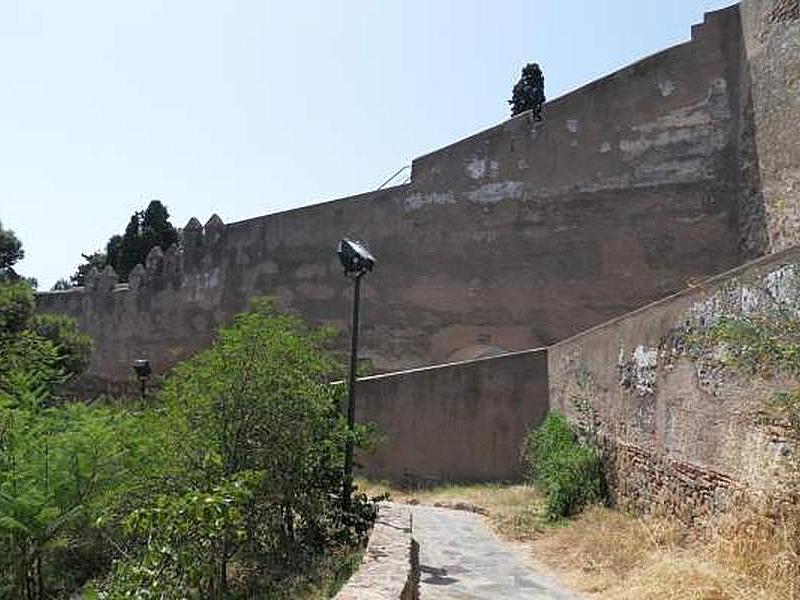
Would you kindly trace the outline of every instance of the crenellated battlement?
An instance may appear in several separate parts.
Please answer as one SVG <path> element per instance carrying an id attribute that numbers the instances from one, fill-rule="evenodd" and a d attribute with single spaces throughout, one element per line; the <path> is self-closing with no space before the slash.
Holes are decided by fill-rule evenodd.
<path id="1" fill-rule="evenodd" d="M 183 285 L 186 272 L 193 273 L 203 269 L 206 262 L 205 257 L 218 251 L 225 236 L 225 225 L 219 215 L 213 214 L 203 227 L 196 218 L 192 217 L 184 228 L 179 231 L 179 242 L 171 245 L 165 251 L 159 246 L 152 247 L 144 262 L 137 264 L 131 271 L 126 282 L 119 282 L 117 274 L 112 266 L 108 265 L 102 270 L 93 267 L 86 278 L 86 285 L 70 288 L 66 290 L 43 291 L 37 294 L 43 303 L 49 295 L 76 294 L 93 294 L 100 295 L 130 291 L 140 293 L 148 289 L 162 289 L 168 286 L 177 289 Z"/>

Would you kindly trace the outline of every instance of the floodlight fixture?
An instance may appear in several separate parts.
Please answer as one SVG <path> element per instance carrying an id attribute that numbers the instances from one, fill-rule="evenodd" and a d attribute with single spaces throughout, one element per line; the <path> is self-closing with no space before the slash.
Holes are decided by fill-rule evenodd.
<path id="1" fill-rule="evenodd" d="M 375 258 L 367 249 L 363 243 L 345 238 L 338 243 L 337 253 L 344 270 L 345 276 L 359 277 L 372 270 L 375 263 Z"/>
<path id="2" fill-rule="evenodd" d="M 132 366 L 137 378 L 140 383 L 140 391 L 142 400 L 145 400 L 146 390 L 146 384 L 148 379 L 152 372 L 149 360 L 145 359 L 136 359 Z"/>

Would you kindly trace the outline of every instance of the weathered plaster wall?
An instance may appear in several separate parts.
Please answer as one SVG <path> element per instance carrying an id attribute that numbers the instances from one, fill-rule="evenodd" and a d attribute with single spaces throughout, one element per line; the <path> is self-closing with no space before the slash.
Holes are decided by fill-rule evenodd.
<path id="1" fill-rule="evenodd" d="M 747 0 L 741 6 L 742 20 L 750 77 L 752 84 L 752 99 L 756 142 L 770 250 L 775 252 L 800 243 L 800 0 Z"/>
<path id="2" fill-rule="evenodd" d="M 258 294 L 274 294 L 280 307 L 345 331 L 351 292 L 334 257 L 334 242 L 346 235 L 366 240 L 378 258 L 377 270 L 365 279 L 362 353 L 384 371 L 549 344 L 684 287 L 688 280 L 717 273 L 739 262 L 741 38 L 738 11 L 734 8 L 711 13 L 692 32 L 692 40 L 652 56 L 545 105 L 544 122 L 533 122 L 528 113 L 414 161 L 411 184 L 226 225 L 215 216 L 204 228 L 194 219 L 185 227 L 183 248 L 153 255 L 134 276 L 129 287 L 114 285 L 112 276 L 100 276 L 86 289 L 40 295 L 40 310 L 74 314 L 97 344 L 89 375 L 102 381 L 129 379 L 132 359 L 147 356 L 159 373 L 209 342 L 216 327 L 246 307 L 248 299 Z"/>
<path id="3" fill-rule="evenodd" d="M 363 475 L 415 485 L 443 481 L 509 480 L 519 476 L 519 450 L 526 431 L 540 424 L 548 408 L 547 367 L 546 350 L 540 349 L 359 379 L 356 415 L 358 422 L 375 422 L 385 440 L 376 453 L 359 457 Z"/>
<path id="4" fill-rule="evenodd" d="M 788 310 L 800 316 L 800 250 L 796 249 L 758 260 L 548 348 L 550 407 L 564 413 L 589 436 L 597 439 L 605 452 L 613 489 L 619 504 L 644 511 L 659 504 L 690 521 L 724 507 L 733 494 L 746 491 L 758 497 L 786 495 L 797 484 L 796 471 L 800 455 L 799 433 L 773 411 L 774 392 L 794 388 L 798 382 L 749 376 L 724 365 L 724 345 L 697 354 L 690 346 L 691 335 L 705 331 L 721 318 L 753 315 L 770 316 Z"/>

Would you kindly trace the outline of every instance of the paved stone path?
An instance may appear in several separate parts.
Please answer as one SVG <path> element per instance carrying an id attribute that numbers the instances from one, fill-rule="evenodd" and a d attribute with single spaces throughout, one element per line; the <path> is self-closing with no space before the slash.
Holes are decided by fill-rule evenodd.
<path id="1" fill-rule="evenodd" d="M 494 535 L 479 516 L 473 513 L 426 506 L 414 506 L 413 511 L 413 535 L 420 546 L 420 563 L 421 567 L 420 590 L 421 600 L 460 599 L 475 599 L 526 600 L 549 599 L 565 600 L 574 598 L 560 588 L 553 579 L 537 573 L 529 566 L 505 543 Z"/>

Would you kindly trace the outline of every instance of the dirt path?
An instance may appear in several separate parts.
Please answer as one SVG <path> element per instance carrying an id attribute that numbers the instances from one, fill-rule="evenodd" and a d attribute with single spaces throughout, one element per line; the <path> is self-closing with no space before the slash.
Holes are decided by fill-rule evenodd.
<path id="1" fill-rule="evenodd" d="M 428 506 L 414 506 L 413 511 L 413 534 L 420 546 L 420 558 L 421 572 L 420 591 L 422 600 L 457 599 L 475 599 L 525 600 L 547 599 L 566 600 L 576 598 L 564 590 L 551 578 L 537 573 L 517 554 L 512 545 L 502 541 L 490 531 L 482 517 L 473 513 Z"/>

